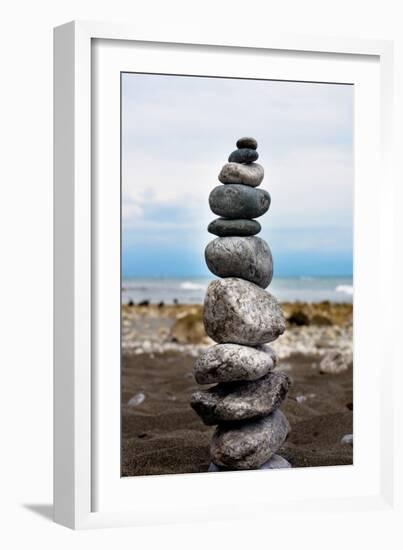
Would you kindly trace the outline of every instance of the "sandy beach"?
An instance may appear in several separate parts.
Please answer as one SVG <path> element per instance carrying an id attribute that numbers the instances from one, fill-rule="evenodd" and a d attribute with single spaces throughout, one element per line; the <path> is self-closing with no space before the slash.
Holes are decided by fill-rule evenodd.
<path id="1" fill-rule="evenodd" d="M 214 343 L 206 337 L 201 320 L 202 306 L 171 305 L 122 306 L 122 476 L 205 472 L 209 464 L 209 443 L 214 427 L 205 426 L 189 404 L 191 395 L 198 387 L 191 372 L 198 354 Z M 353 464 L 353 446 L 341 442 L 342 438 L 353 431 L 352 304 L 335 304 L 324 302 L 320 304 L 282 304 L 288 323 L 287 331 L 273 345 L 280 359 L 278 368 L 286 371 L 292 380 L 292 387 L 282 408 L 291 423 L 291 432 L 280 452 L 295 467 L 309 467 Z"/>

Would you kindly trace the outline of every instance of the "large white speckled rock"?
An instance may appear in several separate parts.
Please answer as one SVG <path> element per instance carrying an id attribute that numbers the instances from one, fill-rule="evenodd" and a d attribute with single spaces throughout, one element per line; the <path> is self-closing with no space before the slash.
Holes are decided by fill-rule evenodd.
<path id="1" fill-rule="evenodd" d="M 252 236 L 243 237 L 239 236 L 229 236 L 216 238 L 208 244 L 205 250 L 205 260 L 210 271 L 219 277 L 237 277 L 254 283 L 265 289 L 270 283 L 273 275 L 273 263 L 271 251 L 266 241 L 258 237 Z"/>
<path id="2" fill-rule="evenodd" d="M 227 278 L 213 281 L 209 284 L 204 303 L 204 312 L 203 319 L 206 332 L 216 343 L 234 343 L 253 346 L 270 342 L 277 338 L 285 331 L 285 319 L 278 301 L 268 292 L 253 283 L 237 278 Z"/>
<path id="3" fill-rule="evenodd" d="M 257 469 L 270 459 L 283 444 L 290 429 L 289 423 L 281 410 L 277 409 L 267 417 L 257 420 L 248 421 L 236 426 L 232 424 L 224 424 L 216 428 L 212 440 L 210 449 L 211 459 L 214 464 L 230 469 L 242 470 Z"/>
<path id="4" fill-rule="evenodd" d="M 217 344 L 209 348 L 198 357 L 194 371 L 196 381 L 200 384 L 209 384 L 226 382 L 245 381 L 257 380 L 267 374 L 276 365 L 277 359 L 275 352 L 267 345 L 256 348 L 235 344 Z"/>
<path id="5" fill-rule="evenodd" d="M 219 174 L 218 178 L 221 183 L 228 184 L 241 184 L 248 185 L 252 187 L 256 187 L 260 185 L 264 178 L 264 167 L 257 163 L 245 164 L 240 164 L 233 162 L 224 165 Z"/>

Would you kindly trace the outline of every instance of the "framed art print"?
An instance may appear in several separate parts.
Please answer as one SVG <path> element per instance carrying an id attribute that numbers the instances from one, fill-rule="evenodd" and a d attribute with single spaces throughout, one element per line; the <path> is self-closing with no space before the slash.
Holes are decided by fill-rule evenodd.
<path id="1" fill-rule="evenodd" d="M 55 520 L 74 528 L 257 516 L 268 513 L 297 513 L 308 499 L 313 509 L 335 510 L 346 505 L 365 510 L 389 506 L 392 499 L 392 433 L 387 421 L 394 409 L 384 381 L 391 380 L 394 356 L 385 343 L 388 337 L 384 311 L 389 308 L 393 281 L 387 260 L 393 253 L 393 232 L 387 212 L 393 208 L 389 159 L 391 108 L 391 46 L 388 42 L 275 36 L 223 42 L 207 36 L 203 40 L 141 36 L 126 26 L 72 22 L 55 30 Z"/>

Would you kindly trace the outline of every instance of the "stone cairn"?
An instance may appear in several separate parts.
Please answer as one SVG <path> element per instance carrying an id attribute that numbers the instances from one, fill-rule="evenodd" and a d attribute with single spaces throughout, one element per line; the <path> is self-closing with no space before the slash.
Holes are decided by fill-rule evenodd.
<path id="1" fill-rule="evenodd" d="M 198 358 L 195 367 L 195 379 L 200 384 L 217 384 L 208 389 L 195 392 L 192 396 L 191 405 L 206 425 L 217 425 L 210 446 L 211 463 L 208 471 L 264 469 L 291 467 L 285 459 L 275 453 L 285 441 L 290 428 L 287 419 L 279 409 L 288 392 L 290 381 L 285 373 L 275 370 L 277 359 L 275 352 L 266 344 L 278 338 L 285 331 L 285 320 L 278 302 L 265 288 L 271 283 L 273 271 L 273 263 L 270 249 L 266 242 L 257 236 L 262 227 L 256 219 L 266 213 L 272 200 L 267 190 L 257 189 L 264 177 L 264 168 L 254 161 L 258 160 L 257 143 L 254 138 L 247 137 L 237 140 L 237 150 L 232 152 L 217 178 L 223 184 L 214 188 L 209 197 L 210 208 L 219 217 L 209 224 L 208 231 L 218 237 L 208 244 L 205 251 L 206 262 L 211 272 L 221 278 L 210 283 L 204 302 L 204 323 L 206 332 L 216 343 Z"/>

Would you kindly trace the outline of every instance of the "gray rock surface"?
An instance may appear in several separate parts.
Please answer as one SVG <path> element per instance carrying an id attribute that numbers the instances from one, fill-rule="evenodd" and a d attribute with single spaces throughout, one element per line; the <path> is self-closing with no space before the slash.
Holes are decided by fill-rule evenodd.
<path id="1" fill-rule="evenodd" d="M 263 239 L 253 236 L 244 237 L 240 236 L 229 236 L 216 238 L 208 244 L 205 250 L 205 258 L 207 265 L 211 272 L 219 277 L 237 277 L 254 283 L 265 289 L 270 283 L 273 275 L 273 266 L 272 255 L 269 247 Z"/>
<path id="2" fill-rule="evenodd" d="M 257 160 L 259 156 L 257 151 L 253 149 L 245 148 L 237 149 L 231 153 L 227 160 L 230 162 L 235 162 L 245 164 L 251 163 Z"/>
<path id="3" fill-rule="evenodd" d="M 216 186 L 211 192 L 209 198 L 209 204 L 211 209 L 216 215 L 231 219 L 250 219 L 259 217 L 266 213 L 269 208 L 271 200 L 269 193 L 266 190 L 253 188 L 242 184 L 229 184 Z"/>
<path id="4" fill-rule="evenodd" d="M 219 174 L 218 178 L 221 183 L 228 184 L 242 184 L 254 187 L 260 185 L 264 177 L 264 167 L 257 163 L 253 163 L 245 165 L 232 162 L 224 165 Z"/>
<path id="5" fill-rule="evenodd" d="M 261 224 L 255 220 L 241 219 L 233 219 L 217 218 L 210 223 L 207 230 L 211 233 L 221 237 L 232 236 L 252 236 L 258 234 L 261 230 Z"/>
<path id="6" fill-rule="evenodd" d="M 277 357 L 273 349 L 266 345 L 256 348 L 234 344 L 217 344 L 212 346 L 199 356 L 196 362 L 194 370 L 195 378 L 198 384 L 211 384 L 224 382 L 247 381 L 257 380 L 265 375 L 275 367 L 277 361 Z"/>
<path id="7" fill-rule="evenodd" d="M 284 372 L 273 371 L 256 381 L 219 384 L 210 389 L 193 393 L 191 401 L 191 406 L 202 419 L 206 425 L 212 425 L 224 422 L 231 422 L 263 417 L 268 415 L 278 408 L 286 396 L 291 382 Z"/>
<path id="8" fill-rule="evenodd" d="M 279 449 L 284 442 L 290 429 L 288 421 L 282 412 L 278 408 L 270 415 L 261 419 L 248 421 L 236 427 L 230 424 L 224 424 L 216 428 L 212 440 L 210 449 L 211 459 L 215 465 L 230 469 L 241 470 L 257 469 L 270 459 L 273 454 Z"/>
<path id="9" fill-rule="evenodd" d="M 284 458 L 279 455 L 275 454 L 270 458 L 270 459 L 259 468 L 260 470 L 275 469 L 292 468 L 291 464 Z"/>
<path id="10" fill-rule="evenodd" d="M 275 469 L 292 468 L 291 464 L 285 459 L 279 455 L 274 454 L 270 459 L 261 466 L 260 466 L 259 470 Z M 217 467 L 212 461 L 209 465 L 208 472 L 218 472 L 229 471 L 226 469 Z"/>
<path id="11" fill-rule="evenodd" d="M 237 148 L 242 149 L 242 148 L 257 149 L 258 144 L 256 140 L 252 137 L 242 137 L 237 140 L 236 144 Z"/>
<path id="12" fill-rule="evenodd" d="M 278 301 L 268 292 L 256 285 L 238 278 L 227 278 L 213 281 L 208 286 L 204 303 L 204 312 L 203 319 L 206 332 L 216 343 L 234 343 L 253 346 L 270 342 L 274 340 L 285 331 L 285 319 Z"/>

